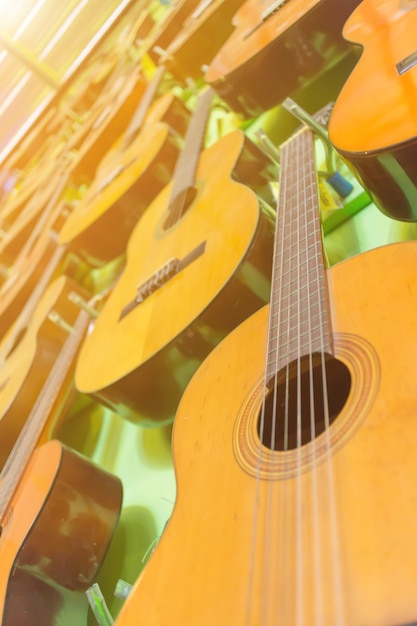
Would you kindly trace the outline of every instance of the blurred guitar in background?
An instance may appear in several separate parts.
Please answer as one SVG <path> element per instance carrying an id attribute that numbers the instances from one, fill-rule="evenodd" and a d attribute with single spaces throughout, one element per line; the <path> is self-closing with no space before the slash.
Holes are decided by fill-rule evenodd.
<path id="1" fill-rule="evenodd" d="M 348 40 L 362 48 L 360 59 L 336 100 L 329 124 L 329 137 L 336 150 L 342 155 L 381 211 L 393 218 L 406 221 L 417 221 L 417 121 L 415 113 L 417 94 L 417 47 L 415 35 L 417 31 L 417 3 L 412 0 L 387 0 L 382 3 L 375 0 L 364 0 L 346 22 L 342 35 Z"/>
<path id="2" fill-rule="evenodd" d="M 190 112 L 181 100 L 171 92 L 155 98 L 165 70 L 161 66 L 149 84 L 126 130 L 113 144 L 98 164 L 93 182 L 69 216 L 59 234 L 59 243 L 68 245 L 77 252 L 85 254 L 96 263 L 109 261 L 124 252 L 130 234 L 144 210 L 170 180 L 180 149 L 180 144 L 190 117 Z"/>
<path id="3" fill-rule="evenodd" d="M 346 18 L 357 5 L 360 0 L 260 0 L 247 0 L 233 18 L 234 31 L 211 62 L 204 78 L 234 110 L 250 117 L 256 116 L 278 104 L 300 87 L 323 72 L 336 62 L 347 47 L 341 36 L 342 26 Z"/>

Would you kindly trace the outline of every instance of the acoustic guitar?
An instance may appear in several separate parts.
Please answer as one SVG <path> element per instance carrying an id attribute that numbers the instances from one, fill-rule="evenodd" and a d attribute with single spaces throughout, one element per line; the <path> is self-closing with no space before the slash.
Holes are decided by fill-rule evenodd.
<path id="1" fill-rule="evenodd" d="M 417 27 L 417 3 L 412 0 L 391 0 L 381 3 L 376 0 L 364 0 L 348 19 L 343 30 L 343 36 L 349 41 L 362 48 L 360 59 L 336 100 L 329 125 L 329 137 L 335 148 L 344 158 L 382 212 L 396 219 L 408 221 L 417 221 L 417 121 L 415 115 L 415 108 L 417 85 L 417 47 L 415 41 L 415 34 Z"/>
<path id="2" fill-rule="evenodd" d="M 0 261 L 4 269 L 4 279 L 0 281 L 0 337 L 2 337 L 17 318 L 30 297 L 33 305 L 40 296 L 51 278 L 62 271 L 67 258 L 65 246 L 57 246 L 57 238 L 56 231 L 60 229 L 65 219 L 64 203 L 60 199 L 67 180 L 67 174 L 64 166 L 58 176 L 59 180 L 54 189 L 29 235 L 17 252 L 16 239 L 23 234 L 18 229 L 7 234 L 0 245 Z"/>
<path id="3" fill-rule="evenodd" d="M 341 35 L 342 26 L 346 18 L 357 5 L 360 0 L 345 0 L 338 2 L 331 0 L 247 0 L 233 18 L 234 30 L 212 61 L 205 75 L 205 79 L 234 110 L 248 116 L 256 116 L 278 104 L 300 87 L 330 67 L 348 49 Z"/>
<path id="4" fill-rule="evenodd" d="M 155 74 L 154 78 L 148 86 L 127 129 L 113 144 L 97 167 L 94 180 L 69 217 L 59 234 L 59 242 L 85 254 L 96 262 L 107 262 L 124 252 L 130 234 L 144 210 L 170 180 L 180 148 L 180 142 L 185 132 L 190 113 L 182 101 L 171 92 L 154 100 L 165 70 L 161 67 Z"/>
<path id="5" fill-rule="evenodd" d="M 3 466 L 28 416 L 52 369 L 54 364 L 68 337 L 69 330 L 74 323 L 79 313 L 79 307 L 68 298 L 72 292 L 88 301 L 89 295 L 67 276 L 60 276 L 47 287 L 36 305 L 30 309 L 24 309 L 12 327 L 0 343 L 0 467 Z M 53 413 L 51 407 L 44 414 L 45 425 L 43 439 L 49 438 L 56 421 L 60 416 Z M 63 397 L 70 394 L 72 387 L 72 378 L 68 377 L 62 380 L 61 391 Z M 66 328 L 62 328 L 53 318 L 57 316 L 65 322 Z"/>
<path id="6" fill-rule="evenodd" d="M 71 175 L 75 182 L 90 183 L 94 178 L 101 156 L 109 150 L 115 138 L 122 134 L 126 129 L 137 107 L 138 102 L 143 96 L 146 90 L 146 82 L 138 65 L 132 66 L 128 64 L 115 73 L 107 90 L 103 92 L 92 114 L 83 122 L 71 137 L 66 149 L 72 151 L 73 157 L 71 168 Z"/>
<path id="7" fill-rule="evenodd" d="M 415 368 L 417 285 L 416 274 L 417 242 L 410 242 L 380 247 L 326 269 L 323 262 L 313 139 L 310 130 L 303 130 L 282 146 L 276 239 L 270 306 L 262 308 L 231 333 L 206 359 L 183 394 L 174 422 L 173 450 L 178 492 L 173 514 L 156 548 L 116 620 L 116 626 L 179 624 L 254 626 L 298 625 L 345 626 L 412 626 L 417 620 L 414 582 L 417 578 L 415 531 L 417 416 Z M 171 585 L 174 572 L 182 587 Z"/>
<path id="8" fill-rule="evenodd" d="M 176 166 L 173 179 L 149 206 L 132 232 L 128 243 L 126 267 L 100 313 L 93 329 L 84 342 L 77 363 L 75 378 L 77 388 L 111 407 L 124 417 L 148 426 L 169 423 L 186 384 L 198 365 L 219 340 L 244 318 L 268 301 L 269 293 L 273 227 L 269 209 L 242 180 L 263 184 L 269 175 L 267 160 L 240 130 L 230 133 L 202 152 L 201 148 L 207 116 L 211 106 L 212 92 L 208 88 L 200 97 L 186 134 L 185 145 Z"/>

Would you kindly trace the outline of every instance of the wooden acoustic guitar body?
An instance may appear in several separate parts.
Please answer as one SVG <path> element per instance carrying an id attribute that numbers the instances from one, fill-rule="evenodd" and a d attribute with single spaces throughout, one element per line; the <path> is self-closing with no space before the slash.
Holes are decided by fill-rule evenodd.
<path id="1" fill-rule="evenodd" d="M 95 176 L 96 169 L 100 161 L 100 157 L 108 151 L 115 139 L 125 131 L 137 107 L 138 103 L 146 90 L 147 83 L 139 73 L 137 68 L 131 68 L 115 80 L 105 98 L 103 97 L 100 107 L 92 121 L 88 120 L 86 124 L 82 124 L 78 132 L 78 137 L 74 135 L 68 145 L 67 150 L 74 149 L 74 156 L 70 168 L 72 177 L 76 182 L 85 181 L 91 182 Z"/>
<path id="2" fill-rule="evenodd" d="M 190 78 L 196 80 L 202 76 L 204 72 L 203 67 L 209 64 L 215 55 L 233 31 L 232 19 L 236 11 L 242 4 L 244 0 L 201 0 L 183 23 L 181 29 L 166 50 L 166 56 L 162 61 L 166 67 L 178 80 L 183 81 Z"/>
<path id="3" fill-rule="evenodd" d="M 342 25 L 359 0 L 336 2 L 329 0 L 291 0 L 279 3 L 278 8 L 266 19 L 262 20 L 262 13 L 274 2 L 264 3 L 259 0 L 247 0 L 234 17 L 235 30 L 212 61 L 205 75 L 205 79 L 234 110 L 248 116 L 256 116 L 278 104 L 308 80 L 313 78 L 326 69 L 347 47 L 341 35 Z"/>
<path id="4" fill-rule="evenodd" d="M 202 153 L 198 167 L 196 195 L 183 214 L 168 226 L 166 222 L 174 216 L 169 210 L 171 183 L 163 190 L 145 212 L 129 239 L 126 268 L 103 308 L 92 332 L 84 342 L 77 363 L 75 378 L 77 389 L 93 396 L 126 418 L 150 426 L 171 422 L 180 397 L 193 372 L 221 338 L 269 299 L 272 250 L 273 221 L 253 191 L 238 180 L 253 181 L 267 168 L 266 159 L 240 130 L 225 136 Z M 182 267 L 140 303 L 136 302 L 138 288 L 162 277 L 167 266 L 175 258 Z"/>
<path id="5" fill-rule="evenodd" d="M 70 327 L 74 324 L 80 309 L 67 298 L 72 291 L 87 299 L 86 294 L 77 284 L 67 277 L 61 275 L 46 290 L 28 322 L 16 337 L 13 345 L 9 346 L 9 334 L 0 344 L 0 468 L 3 466 L 43 387 L 68 337 L 68 332 L 49 319 L 50 313 L 57 313 Z M 57 417 L 57 406 L 51 406 L 44 438 L 50 438 L 52 428 Z M 63 400 L 73 389 L 71 375 L 62 382 L 61 401 L 58 408 L 62 409 Z"/>
<path id="6" fill-rule="evenodd" d="M 329 137 L 335 148 L 345 159 L 380 209 L 389 216 L 400 220 L 417 221 L 417 121 L 415 113 L 417 86 L 417 47 L 415 39 L 417 28 L 417 4 L 411 0 L 389 0 L 382 3 L 375 0 L 364 0 L 347 21 L 342 33 L 346 39 L 362 47 L 362 55 L 338 96 L 329 123 Z"/>
<path id="7" fill-rule="evenodd" d="M 130 233 L 149 204 L 170 181 L 180 149 L 179 139 L 185 132 L 190 112 L 178 98 L 168 94 L 155 102 L 148 115 L 142 130 L 123 149 L 123 136 L 117 140 L 98 166 L 94 181 L 64 224 L 59 234 L 59 242 L 97 262 L 107 262 L 124 253 Z"/>
<path id="8" fill-rule="evenodd" d="M 56 440 L 45 444 L 34 452 L 12 499 L 8 515 L 2 523 L 0 541 L 0 626 L 73 626 L 77 624 L 86 624 L 88 604 L 85 591 L 95 580 L 118 520 L 122 497 L 122 488 L 119 480 L 80 456 L 62 446 Z"/>
<path id="9" fill-rule="evenodd" d="M 257 424 L 262 404 L 269 307 L 264 307 L 235 330 L 211 353 L 192 379 L 181 400 L 174 422 L 173 451 L 178 491 L 173 514 L 155 550 L 116 620 L 116 626 L 183 624 L 205 626 L 258 626 L 295 625 L 404 626 L 417 622 L 415 583 L 417 579 L 417 545 L 415 539 L 415 515 L 417 499 L 417 401 L 415 384 L 417 321 L 416 241 L 379 248 L 332 267 L 328 274 L 336 357 L 348 366 L 352 382 L 347 402 L 328 431 L 298 449 L 277 452 L 259 444 Z"/>

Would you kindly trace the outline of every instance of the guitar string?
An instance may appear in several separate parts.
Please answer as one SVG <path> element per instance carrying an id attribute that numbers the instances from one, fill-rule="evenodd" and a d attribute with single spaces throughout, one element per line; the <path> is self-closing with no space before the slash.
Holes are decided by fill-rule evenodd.
<path id="1" fill-rule="evenodd" d="M 319 324 L 320 336 L 320 356 L 322 380 L 323 403 L 324 413 L 324 433 L 326 451 L 325 458 L 325 471 L 327 479 L 328 494 L 327 498 L 330 511 L 329 517 L 330 527 L 330 537 L 331 541 L 330 552 L 333 558 L 332 575 L 333 592 L 332 596 L 335 603 L 333 619 L 336 626 L 344 626 L 345 622 L 345 616 L 341 600 L 342 596 L 341 573 L 341 564 L 340 545 L 338 537 L 338 530 L 339 526 L 337 518 L 336 504 L 334 488 L 335 481 L 334 470 L 334 458 L 331 448 L 329 405 L 327 375 L 325 363 L 325 343 L 323 329 L 323 324 L 326 319 L 325 313 L 322 309 L 322 301 L 320 285 L 320 266 L 316 262 L 316 282 L 318 286 L 318 304 L 320 320 Z M 322 250 L 321 237 L 321 232 L 315 228 L 315 234 L 318 250 Z M 314 168 L 311 173 L 316 181 L 316 174 Z M 317 182 L 313 183 L 317 189 Z M 312 387 L 314 393 L 314 383 Z"/>
<path id="2" fill-rule="evenodd" d="M 293 177 L 294 173 L 291 155 L 292 143 L 287 143 L 285 150 L 285 170 L 281 170 L 285 173 L 282 205 L 283 217 L 282 238 L 283 236 L 281 263 L 283 267 L 283 258 L 288 258 L 288 266 L 289 276 L 294 276 L 294 256 L 291 252 L 295 233 L 298 237 L 299 224 L 294 220 L 294 204 L 297 206 L 297 198 L 294 203 L 294 181 Z M 281 491 L 281 506 L 283 525 L 283 540 L 278 548 L 281 552 L 280 578 L 281 582 L 281 598 L 288 598 L 290 602 L 282 606 L 280 612 L 282 622 L 287 621 L 287 614 L 291 607 L 291 596 L 288 592 L 286 571 L 291 567 L 291 554 L 295 555 L 296 565 L 300 566 L 298 559 L 300 552 L 292 552 L 286 547 L 288 538 L 286 534 L 288 528 L 293 529 L 292 508 L 290 496 L 292 492 L 289 487 L 289 481 L 284 479 Z M 282 340 L 283 345 L 290 346 L 291 332 L 291 314 L 293 307 L 291 301 L 291 292 L 289 288 L 286 296 L 282 297 L 282 290 L 285 283 L 281 281 L 280 285 L 281 293 L 278 299 L 278 309 L 283 320 L 280 324 L 284 333 L 278 332 L 276 343 L 276 354 L 274 395 L 278 394 L 279 380 L 279 371 L 282 367 L 281 356 L 279 348 Z M 290 391 L 290 359 L 286 359 L 285 370 L 284 417 L 284 448 L 283 452 L 284 468 L 284 474 L 288 472 L 290 443 L 289 437 L 290 409 L 288 400 Z M 289 244 L 284 243 L 284 239 L 287 232 L 289 233 Z M 299 277 L 297 273 L 296 279 L 297 283 L 295 288 L 299 289 Z M 298 143 L 298 137 L 293 140 Z M 287 307 L 284 311 L 284 302 Z"/>
<path id="3" fill-rule="evenodd" d="M 214 94 L 214 90 L 210 87 L 199 94 L 195 107 L 194 113 L 188 127 L 182 151 L 178 158 L 177 164 L 175 168 L 168 200 L 168 205 L 163 213 L 164 221 L 170 220 L 173 215 L 173 221 L 174 231 L 172 234 L 171 226 L 168 228 L 169 238 L 167 261 L 178 252 L 178 242 L 183 240 L 181 228 L 178 224 L 182 217 L 187 200 L 188 194 L 183 192 L 188 191 L 189 187 L 184 185 L 184 179 L 186 183 L 192 180 L 195 186 L 198 169 L 204 147 L 204 140 L 206 132 L 208 119 Z M 178 203 L 178 193 L 174 196 L 177 179 L 182 180 L 180 201 Z M 153 256 L 148 254 L 148 260 L 151 256 L 151 264 Z M 188 141 L 190 136 L 193 141 Z M 188 150 L 188 155 L 183 149 Z M 180 157 L 184 154 L 184 158 Z"/>
<path id="4" fill-rule="evenodd" d="M 314 573 L 312 577 L 314 590 L 314 604 L 315 624 L 322 625 L 323 606 L 322 573 L 323 569 L 320 531 L 319 526 L 319 506 L 320 498 L 317 471 L 317 444 L 316 440 L 313 369 L 313 350 L 311 310 L 310 275 L 310 251 L 304 249 L 306 269 L 305 275 L 306 279 L 307 300 L 308 342 L 309 347 L 308 354 L 310 417 L 310 440 L 312 449 L 311 460 L 312 466 L 310 470 L 313 514 L 312 519 L 312 557 Z M 302 154 L 299 158 L 304 166 L 303 177 L 305 181 L 303 188 L 304 200 L 303 204 L 307 209 L 303 212 L 305 237 L 306 242 L 308 238 L 309 226 L 313 224 L 313 232 L 316 234 L 315 223 L 318 218 L 318 209 L 315 167 L 314 158 L 314 140 L 311 131 L 304 131 L 300 139 L 300 150 Z M 313 266 L 317 267 L 317 248 L 315 247 L 313 253 Z M 298 336 L 301 342 L 301 318 L 299 318 Z M 320 283 L 317 279 L 316 289 L 320 294 Z M 300 307 L 301 290 L 298 290 L 298 297 Z M 299 388 L 301 383 L 299 376 L 296 384 Z M 300 481 L 302 470 L 300 461 Z M 320 329 L 322 322 L 320 318 L 319 323 Z"/>
<path id="5" fill-rule="evenodd" d="M 178 202 L 178 193 L 174 196 L 176 180 L 186 180 L 190 178 L 190 161 L 193 167 L 193 178 L 195 178 L 199 163 L 207 125 L 207 120 L 210 110 L 210 105 L 214 92 L 211 87 L 199 95 L 191 120 L 188 127 L 182 151 L 178 157 L 173 176 L 171 180 L 167 204 L 159 221 L 161 224 L 161 217 L 166 221 L 168 219 L 172 220 L 174 228 L 172 233 L 172 225 L 167 230 L 169 241 L 166 252 L 166 262 L 170 259 L 178 249 L 178 241 L 181 241 L 181 227 L 177 227 L 186 204 L 187 197 L 184 193 Z M 154 267 L 154 251 L 159 245 L 153 245 L 154 238 L 152 235 L 152 242 L 145 257 L 141 273 L 141 280 L 146 280 L 153 274 L 152 267 Z M 190 126 L 194 126 L 194 134 L 190 130 Z M 190 154 L 185 154 L 187 149 Z M 192 143 L 188 138 L 192 137 Z"/>
<path id="6" fill-rule="evenodd" d="M 273 501 L 274 481 L 270 480 L 266 485 L 265 536 L 263 562 L 263 574 L 267 588 L 273 553 L 271 549 L 271 544 L 273 513 Z M 281 240 L 278 246 L 280 262 L 278 266 L 280 275 L 278 285 L 282 285 L 283 277 L 283 262 L 284 242 L 286 230 L 286 224 L 287 208 L 286 203 L 282 202 L 282 197 L 286 198 L 286 190 L 287 176 L 280 176 L 279 205 L 279 223 L 275 224 L 279 231 Z M 276 415 L 278 407 L 277 389 L 278 385 L 278 364 L 279 354 L 277 349 L 275 355 L 274 378 L 274 390 L 272 404 L 272 415 Z M 275 452 L 276 420 L 272 419 L 271 424 L 269 466 L 269 473 L 273 473 L 273 453 Z M 262 623 L 268 623 L 268 609 L 271 610 L 269 593 L 264 592 L 262 608 Z M 286 498 L 281 497 L 281 540 L 277 545 L 284 545 L 285 509 Z M 283 152 L 281 160 L 281 173 L 288 173 L 288 167 L 287 151 Z M 283 601 L 286 596 L 281 587 L 280 602 L 281 613 L 285 613 L 285 608 Z M 274 316 L 273 305 L 271 301 L 269 329 L 270 336 L 273 325 L 272 321 Z M 279 297 L 278 302 L 278 329 L 280 326 L 280 321 L 282 310 L 282 303 Z M 266 392 L 264 394 L 264 401 L 262 409 L 263 415 L 265 412 Z M 268 364 L 266 368 L 265 380 L 269 379 Z M 268 349 L 271 344 L 271 335 L 268 339 Z M 289 260 L 289 275 L 291 272 L 291 260 Z M 285 553 L 281 551 L 282 557 L 285 563 Z M 267 364 L 269 360 L 268 357 L 269 349 L 267 355 Z M 281 483 L 285 490 L 286 485 Z M 260 441 L 264 440 L 263 434 Z M 286 420 L 288 415 L 286 411 Z"/>
<path id="7" fill-rule="evenodd" d="M 338 514 L 335 489 L 336 481 L 334 462 L 334 456 L 332 453 L 332 448 L 330 428 L 330 420 L 328 394 L 327 374 L 324 359 L 322 359 L 322 378 L 325 415 L 326 463 L 326 467 L 327 471 L 326 476 L 328 485 L 330 509 L 330 523 L 331 553 L 333 556 L 333 581 L 335 606 L 336 626 L 345 626 L 347 622 L 346 613 L 343 601 L 342 558 L 340 540 L 340 523 Z M 319 310 L 321 316 L 322 314 L 322 300 L 320 297 L 319 302 Z M 324 338 L 321 334 L 322 350 L 324 352 Z M 321 238 L 321 232 L 317 235 Z M 319 328 L 322 329 L 322 323 Z"/>
<path id="8" fill-rule="evenodd" d="M 321 581 L 320 571 L 321 551 L 319 542 L 318 515 L 318 498 L 315 462 L 316 451 L 314 412 L 314 400 L 310 397 L 310 403 L 313 413 L 311 417 L 311 423 L 313 452 L 313 470 L 311 476 L 313 483 L 312 489 L 314 494 L 313 503 L 314 510 L 313 517 L 313 534 L 315 539 L 313 542 L 313 549 L 315 554 L 314 563 L 316 575 L 315 594 L 316 620 L 320 619 L 319 604 L 322 600 Z M 298 586 L 302 586 L 303 561 L 302 538 L 300 522 L 299 522 L 297 534 L 297 560 Z M 288 447 L 288 377 L 288 366 L 287 364 L 286 390 L 285 431 L 284 454 Z M 301 446 L 302 442 L 301 437 L 301 420 L 300 409 L 298 409 L 297 422 L 297 450 L 298 462 L 300 465 Z M 278 386 L 277 376 L 278 372 L 278 351 L 276 351 L 275 383 L 274 392 L 274 416 L 277 403 L 276 397 Z M 312 376 L 312 351 L 311 348 L 309 352 L 310 366 L 309 370 L 310 384 L 310 395 L 314 390 Z M 263 438 L 265 416 L 265 406 L 263 405 L 261 414 L 260 435 L 260 442 Z M 299 511 L 302 502 L 301 481 L 299 478 L 297 492 L 297 503 Z M 297 364 L 298 373 L 297 382 L 298 407 L 300 398 L 300 357 Z M 297 243 L 298 251 L 297 258 L 299 258 L 300 226 L 298 212 L 297 217 Z M 322 335 L 322 324 L 320 323 L 321 340 L 322 350 L 322 366 L 324 367 L 324 339 Z M 301 291 L 301 284 L 300 269 L 298 265 L 298 287 L 297 291 L 299 298 Z M 271 436 L 271 448 L 274 449 L 275 435 L 275 427 L 273 424 Z M 298 608 L 297 623 L 303 624 L 302 609 Z M 281 305 L 281 299 L 279 299 L 278 312 L 278 327 L 280 327 Z M 337 613 L 341 624 L 343 624 L 342 611 L 338 609 Z M 287 325 L 287 336 L 289 339 L 289 324 L 290 316 L 288 312 Z M 324 368 L 323 373 L 323 383 L 326 387 L 326 372 Z M 280 602 L 281 613 L 285 618 L 285 609 Z M 259 484 L 257 490 L 257 496 L 254 503 L 259 502 Z M 307 280 L 308 302 L 310 302 L 309 283 Z M 284 592 L 279 595 L 281 601 L 287 596 Z M 310 346 L 312 345 L 311 336 L 311 328 L 309 323 Z M 284 168 L 288 163 L 283 159 L 281 167 Z M 320 289 L 318 289 L 319 301 L 319 306 L 321 310 Z M 284 229 L 281 223 L 281 232 L 288 232 L 288 229 Z M 307 222 L 305 219 L 303 228 L 307 229 Z M 281 258 L 280 268 L 282 273 L 283 262 Z M 320 287 L 319 276 L 317 273 L 317 283 Z M 282 222 L 282 217 L 277 222 L 277 229 L 279 226 L 279 221 Z M 300 308 L 300 300 L 297 303 L 298 311 Z M 270 494 L 272 486 L 270 480 L 269 488 Z M 275 284 L 276 277 L 273 275 L 273 284 Z M 298 340 L 300 348 L 301 337 L 299 336 Z M 252 551 L 253 553 L 254 540 L 252 540 Z M 315 177 L 315 170 L 313 170 L 311 174 Z M 264 389 L 264 398 L 266 395 L 266 386 Z M 283 573 L 285 568 L 282 564 L 281 568 Z M 308 268 L 306 275 L 309 276 L 310 272 Z M 289 262 L 291 263 L 292 257 L 290 254 Z M 297 517 L 299 521 L 302 516 L 298 515 Z M 311 165 L 314 169 L 314 160 Z M 257 460 L 260 468 L 260 459 Z M 297 204 L 300 205 L 299 197 Z M 316 273 L 318 270 L 318 266 L 316 266 Z M 283 211 L 279 211 L 280 216 Z M 317 240 L 317 230 L 315 236 Z M 285 507 L 281 507 L 282 512 Z M 336 535 L 333 530 L 332 535 Z M 338 575 L 335 580 L 339 580 Z M 309 304 L 307 309 L 310 310 Z M 298 354 L 301 353 L 299 348 Z M 264 608 L 264 616 L 266 609 Z M 274 253 L 275 258 L 277 253 Z M 284 519 L 282 514 L 281 519 Z M 282 576 L 282 583 L 284 577 Z M 334 522 L 334 516 L 332 518 Z M 285 553 L 285 550 L 281 552 Z"/>
<path id="9" fill-rule="evenodd" d="M 259 512 L 261 497 L 261 479 L 262 449 L 265 433 L 265 401 L 267 394 L 268 363 L 269 347 L 271 339 L 271 324 L 268 324 L 265 351 L 265 364 L 264 369 L 265 373 L 262 385 L 263 387 L 262 391 L 263 399 L 260 412 L 259 423 L 259 439 L 255 472 L 255 480 L 253 501 L 252 524 L 252 530 L 249 548 L 249 563 L 246 598 L 246 617 L 245 622 L 246 626 L 251 626 L 253 607 L 255 575 L 255 567 L 257 542 L 259 523 Z M 282 208 L 278 200 L 277 205 L 273 254 L 273 259 L 271 281 L 271 301 L 269 305 L 269 317 L 272 318 L 273 308 L 273 300 L 272 298 L 277 278 L 276 277 L 277 264 L 276 260 L 278 248 L 278 232 L 283 233 L 283 228 L 279 229 L 279 224 L 281 220 Z M 282 263 L 279 268 L 282 272 Z M 267 597 L 263 600 L 267 601 Z"/>
<path id="10" fill-rule="evenodd" d="M 303 203 L 300 197 L 300 161 L 305 165 L 299 150 L 306 132 L 297 138 L 296 147 L 296 202 L 295 208 L 297 216 L 296 233 L 297 240 L 296 257 L 297 287 L 296 291 L 297 299 L 297 342 L 296 377 L 297 381 L 296 404 L 296 464 L 297 468 L 296 481 L 296 594 L 297 600 L 295 607 L 295 622 L 297 626 L 305 625 L 304 576 L 305 557 L 303 548 L 305 543 L 303 532 L 304 528 L 303 503 L 302 443 L 301 371 L 301 339 L 299 331 L 299 326 L 301 314 L 300 292 L 302 287 L 301 280 L 300 237 L 300 206 L 306 211 L 305 198 Z M 304 194 L 307 183 L 304 169 L 301 176 Z M 284 402 L 289 403 L 289 395 L 287 395 Z M 307 498 L 308 494 L 303 496 Z"/>
<path id="11" fill-rule="evenodd" d="M 254 495 L 252 536 L 250 550 L 250 564 L 247 589 L 247 626 L 250 624 L 253 607 L 253 602 L 255 575 L 255 560 L 257 537 L 259 525 L 259 510 L 261 499 L 261 482 L 262 450 L 265 437 L 266 406 L 267 388 L 269 372 L 269 356 L 272 339 L 272 320 L 275 314 L 278 318 L 277 327 L 281 328 L 281 302 L 278 298 L 278 310 L 275 312 L 275 296 L 277 292 L 277 284 L 282 285 L 284 239 L 286 235 L 286 212 L 282 200 L 286 193 L 286 178 L 282 179 L 282 173 L 286 171 L 288 164 L 285 146 L 284 147 L 281 163 L 281 173 L 279 185 L 279 197 L 277 205 L 276 232 L 274 240 L 274 246 L 272 274 L 271 282 L 273 289 L 271 296 L 269 321 L 267 333 L 267 345 L 265 367 L 265 374 L 263 384 L 263 399 L 260 415 L 258 452 Z M 285 493 L 287 485 L 284 481 L 281 493 L 281 532 L 284 536 L 285 518 Z M 285 605 L 286 595 L 284 587 L 284 577 L 281 575 L 281 592 L 278 596 L 281 615 L 285 618 Z M 279 355 L 276 349 L 274 368 L 274 391 L 276 391 Z M 264 593 L 261 611 L 265 617 L 270 600 L 267 593 Z M 284 571 L 286 558 L 285 549 L 281 553 L 281 571 Z M 264 544 L 264 568 L 268 568 L 268 552 Z M 273 411 L 277 406 L 277 398 L 274 392 L 273 403 Z M 266 511 L 266 519 L 272 521 L 272 515 Z M 287 438 L 284 442 L 284 455 L 288 445 Z M 271 505 L 272 499 L 267 497 L 267 505 Z M 287 406 L 284 420 L 288 421 Z M 277 268 L 280 273 L 277 277 Z M 272 462 L 272 457 L 270 457 L 270 465 Z M 272 490 L 272 484 L 268 485 Z M 288 379 L 286 375 L 286 386 Z M 288 262 L 291 264 L 291 257 Z M 273 436 L 271 432 L 271 442 Z"/>
<path id="12" fill-rule="evenodd" d="M 315 617 L 319 624 L 323 623 L 323 613 L 322 564 L 318 557 L 321 553 L 319 520 L 323 518 L 323 510 L 320 518 L 317 473 L 317 458 L 315 434 L 315 417 L 314 400 L 315 390 L 313 376 L 312 358 L 314 346 L 309 338 L 309 360 L 310 412 L 310 433 L 311 437 L 310 444 L 312 448 L 311 460 L 312 466 L 308 473 L 311 479 L 312 496 L 313 552 L 312 558 L 314 571 L 313 582 L 315 589 Z M 314 285 L 316 285 L 319 310 L 320 350 L 320 359 L 322 371 L 322 379 L 324 406 L 325 415 L 329 415 L 327 391 L 327 381 L 325 365 L 325 354 L 323 328 L 324 320 L 321 309 L 321 295 L 319 266 L 316 249 L 315 264 L 317 274 Z M 314 168 L 314 161 L 310 157 L 309 164 L 312 170 L 308 173 L 309 179 L 307 183 L 311 193 L 317 198 L 316 174 Z M 305 131 L 302 140 L 303 147 L 305 152 L 314 151 L 314 140 L 310 130 L 308 135 Z M 299 455 L 299 460 L 301 463 L 301 433 L 297 433 L 297 448 Z M 332 568 L 333 575 L 334 597 L 338 595 L 335 575 L 336 567 Z M 310 223 L 314 225 L 318 214 L 318 205 L 310 219 Z M 328 437 L 327 440 L 329 465 L 333 462 Z M 327 416 L 325 427 L 327 436 L 330 424 Z M 341 614 L 336 612 L 336 623 L 340 624 Z M 302 470 L 299 463 L 299 477 L 297 481 L 301 481 Z M 298 375 L 297 380 L 297 389 L 300 389 L 301 381 Z M 298 524 L 302 524 L 300 512 L 298 518 Z M 306 262 L 309 263 L 309 256 L 306 254 Z M 307 279 L 307 290 L 311 284 Z M 307 311 L 310 318 L 310 304 Z M 301 425 L 299 421 L 298 426 L 301 430 Z M 308 163 L 305 157 L 303 162 Z M 315 229 L 316 237 L 318 231 Z"/>

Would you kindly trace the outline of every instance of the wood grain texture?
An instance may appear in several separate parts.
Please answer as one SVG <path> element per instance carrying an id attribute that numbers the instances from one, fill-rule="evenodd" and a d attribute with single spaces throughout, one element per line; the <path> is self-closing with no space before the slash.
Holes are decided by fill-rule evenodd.
<path id="1" fill-rule="evenodd" d="M 177 484 L 177 499 L 171 519 L 156 549 L 116 620 L 116 626 L 180 624 L 258 626 L 309 624 L 366 626 L 391 626 L 416 621 L 415 586 L 417 563 L 415 542 L 417 413 L 415 374 L 417 283 L 414 270 L 417 257 L 417 243 L 413 242 L 376 249 L 332 267 L 328 272 L 336 353 L 352 371 L 352 394 L 373 386 L 375 394 L 341 447 L 295 477 L 257 480 L 240 465 L 234 452 L 237 417 L 264 372 L 268 306 L 255 314 L 229 335 L 207 358 L 190 383 L 180 403 L 174 424 L 173 450 Z M 338 349 L 340 334 L 363 340 L 376 355 L 369 380 L 356 376 L 348 360 Z M 351 406 L 349 399 L 331 431 Z M 277 454 L 285 465 L 286 451 Z"/>

